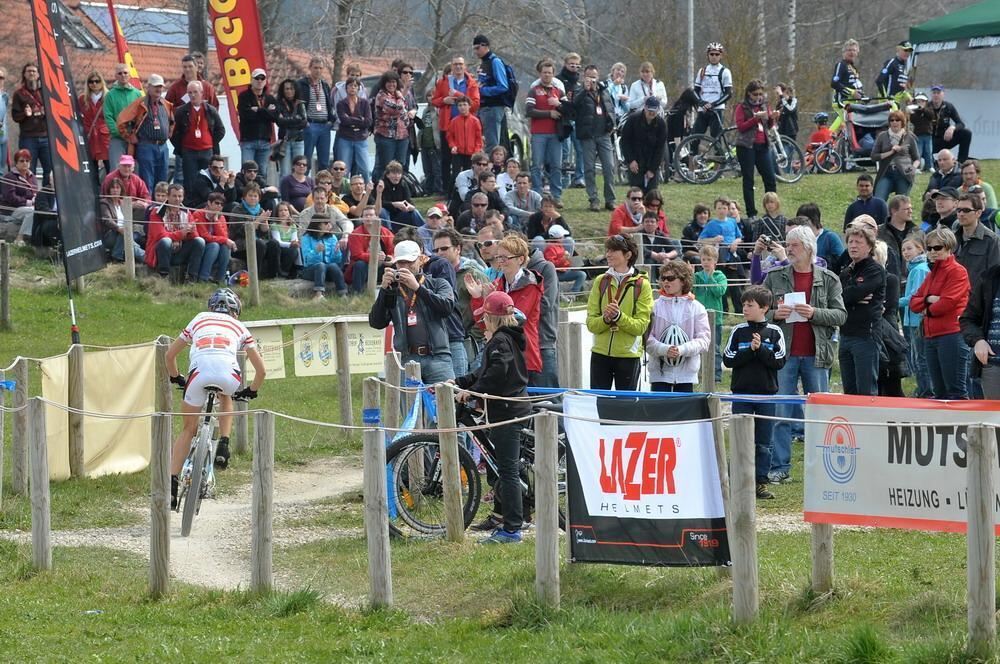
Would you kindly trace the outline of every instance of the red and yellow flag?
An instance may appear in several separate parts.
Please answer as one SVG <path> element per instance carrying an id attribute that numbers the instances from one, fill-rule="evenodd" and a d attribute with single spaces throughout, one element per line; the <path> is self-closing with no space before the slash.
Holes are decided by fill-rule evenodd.
<path id="1" fill-rule="evenodd" d="M 126 64 L 129 68 L 131 84 L 142 92 L 144 89 L 128 46 L 124 33 L 118 20 L 116 12 L 113 4 L 113 0 L 107 0 L 108 8 L 112 25 L 118 59 L 118 62 Z"/>

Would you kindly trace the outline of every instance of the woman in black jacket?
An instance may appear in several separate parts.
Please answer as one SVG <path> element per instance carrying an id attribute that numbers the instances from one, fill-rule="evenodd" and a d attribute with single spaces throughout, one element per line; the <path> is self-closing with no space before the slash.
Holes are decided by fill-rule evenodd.
<path id="1" fill-rule="evenodd" d="M 875 233 L 870 227 L 855 220 L 848 227 L 846 232 L 847 250 L 851 263 L 841 271 L 840 277 L 843 288 L 843 298 L 847 312 L 847 320 L 841 327 L 841 340 L 839 350 L 839 359 L 844 393 L 876 396 L 879 360 L 878 344 L 876 337 L 880 332 L 880 321 L 885 300 L 886 271 L 871 257 L 876 243 Z"/>
<path id="2" fill-rule="evenodd" d="M 514 315 L 514 302 L 506 292 L 501 290 L 490 293 L 484 300 L 482 309 L 473 312 L 476 317 L 483 316 L 487 342 L 482 354 L 482 363 L 478 371 L 457 378 L 455 382 L 462 390 L 457 396 L 458 401 L 468 401 L 474 396 L 465 390 L 500 397 L 525 397 L 528 377 L 524 354 L 526 343 L 523 329 L 519 325 Z M 514 422 L 493 427 L 489 435 L 494 445 L 499 478 L 493 478 L 495 496 L 493 513 L 474 528 L 481 530 L 493 529 L 493 533 L 481 543 L 498 544 L 517 543 L 521 541 L 521 529 L 524 518 L 519 469 L 521 423 Z M 530 405 L 525 401 L 510 401 L 503 399 L 487 399 L 485 407 L 488 422 L 503 422 L 530 414 Z"/>
<path id="3" fill-rule="evenodd" d="M 304 154 L 304 131 L 308 123 L 306 106 L 304 101 L 300 98 L 299 88 L 293 79 L 288 78 L 282 81 L 279 87 L 275 123 L 279 126 L 278 136 L 280 143 L 277 152 L 272 151 L 272 157 L 278 157 L 279 179 L 291 174 L 293 158 Z"/>

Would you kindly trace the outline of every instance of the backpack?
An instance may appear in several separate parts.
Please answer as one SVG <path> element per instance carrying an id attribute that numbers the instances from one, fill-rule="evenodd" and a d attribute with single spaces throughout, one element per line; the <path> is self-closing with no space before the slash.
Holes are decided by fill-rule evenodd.
<path id="1" fill-rule="evenodd" d="M 503 101 L 504 105 L 510 108 L 514 107 L 519 89 L 519 85 L 517 81 L 515 72 L 512 66 L 505 60 L 501 59 L 494 54 L 494 58 L 499 59 L 504 68 L 506 77 L 508 82 L 508 87 L 507 91 L 503 96 Z"/>
<path id="2" fill-rule="evenodd" d="M 402 180 L 408 185 L 412 198 L 420 198 L 425 197 L 428 195 L 424 188 L 420 183 L 416 176 L 412 172 L 404 171 Z"/>

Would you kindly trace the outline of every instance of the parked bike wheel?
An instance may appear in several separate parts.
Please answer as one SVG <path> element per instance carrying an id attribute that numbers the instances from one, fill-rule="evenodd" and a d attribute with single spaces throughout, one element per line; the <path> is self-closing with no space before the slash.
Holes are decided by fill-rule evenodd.
<path id="1" fill-rule="evenodd" d="M 181 527 L 181 535 L 186 538 L 190 533 L 194 517 L 200 506 L 202 491 L 202 485 L 205 480 L 204 470 L 207 459 L 208 447 L 207 441 L 200 441 L 196 448 L 192 464 L 190 483 L 187 487 L 184 495 Z"/>
<path id="2" fill-rule="evenodd" d="M 835 174 L 841 172 L 843 165 L 843 159 L 840 153 L 828 145 L 817 150 L 814 155 L 814 163 L 817 170 L 822 173 L 827 174 Z"/>
<path id="3" fill-rule="evenodd" d="M 403 438 L 390 445 L 386 453 L 391 500 L 395 502 L 397 513 L 402 522 L 417 532 L 434 535 L 443 535 L 446 529 L 439 441 L 435 434 L 415 434 Z M 480 476 L 469 452 L 463 446 L 458 447 L 465 527 L 470 525 L 478 509 L 482 497 Z M 393 528 L 394 532 L 400 534 L 399 528 Z"/>
<path id="4" fill-rule="evenodd" d="M 790 138 L 783 136 L 781 140 L 784 156 L 780 151 L 772 150 L 775 156 L 776 166 L 776 170 L 775 175 L 778 180 L 785 183 L 793 183 L 799 181 L 803 176 L 805 172 L 805 159 L 801 150 L 797 144 Z"/>
<path id="5" fill-rule="evenodd" d="M 689 136 L 680 143 L 675 152 L 674 165 L 676 171 L 684 181 L 694 184 L 710 184 L 719 179 L 725 169 L 728 159 L 722 148 L 721 143 L 706 134 L 698 134 Z"/>

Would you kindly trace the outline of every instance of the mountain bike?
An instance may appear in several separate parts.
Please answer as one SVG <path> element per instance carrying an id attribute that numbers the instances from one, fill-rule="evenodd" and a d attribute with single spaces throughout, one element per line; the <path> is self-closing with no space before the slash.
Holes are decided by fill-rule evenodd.
<path id="1" fill-rule="evenodd" d="M 741 168 L 736 155 L 736 148 L 730 139 L 736 131 L 736 126 L 726 127 L 717 137 L 706 134 L 692 134 L 685 138 L 678 146 L 675 151 L 674 163 L 675 171 L 684 181 L 694 184 L 712 184 L 726 173 L 731 172 L 737 176 L 741 175 Z M 769 148 L 775 168 L 775 175 L 778 180 L 787 183 L 797 182 L 805 172 L 805 162 L 801 150 L 793 140 L 785 136 L 779 136 L 775 127 L 768 129 L 769 141 Z"/>
<path id="2" fill-rule="evenodd" d="M 813 149 L 805 154 L 805 167 L 808 172 L 813 173 L 833 174 L 838 173 L 843 169 L 843 157 L 837 150 L 832 140 L 821 143 Z"/>
<path id="3" fill-rule="evenodd" d="M 398 517 L 410 529 L 425 535 L 443 535 L 446 529 L 444 517 L 443 474 L 440 453 L 439 434 L 419 433 L 403 437 L 389 445 L 386 453 L 390 503 L 394 503 Z M 464 522 L 465 529 L 469 527 L 478 512 L 483 497 L 481 476 L 469 450 L 459 444 L 459 460 Z M 534 469 L 535 447 L 534 420 L 528 420 L 521 431 L 520 476 L 526 522 L 535 505 L 535 478 Z M 495 449 L 489 437 L 490 429 L 467 431 L 473 444 L 480 450 L 482 462 L 492 477 L 498 476 Z M 558 463 L 559 527 L 565 530 L 566 498 L 566 435 L 560 430 L 558 441 Z M 485 423 L 485 415 L 473 406 L 456 402 L 456 421 L 459 426 L 474 427 Z M 553 404 L 534 404 L 534 411 L 550 410 L 559 411 L 561 406 Z M 394 523 L 390 522 L 390 532 L 396 536 L 403 536 L 403 531 Z"/>

